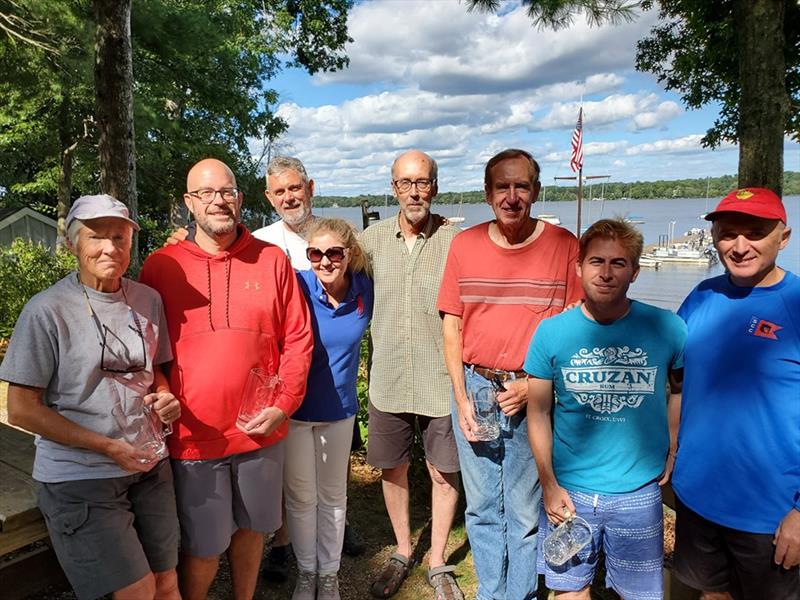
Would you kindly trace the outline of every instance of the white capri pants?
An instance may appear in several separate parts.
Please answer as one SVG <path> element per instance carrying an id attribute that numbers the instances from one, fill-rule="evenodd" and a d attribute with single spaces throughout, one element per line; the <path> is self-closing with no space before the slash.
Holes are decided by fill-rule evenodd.
<path id="1" fill-rule="evenodd" d="M 328 422 L 311 422 L 290 420 L 288 434 L 285 440 L 284 493 L 289 533 L 299 570 L 324 574 L 338 573 L 340 564 L 346 516 L 348 463 L 353 435 L 354 416 L 343 420 Z"/>

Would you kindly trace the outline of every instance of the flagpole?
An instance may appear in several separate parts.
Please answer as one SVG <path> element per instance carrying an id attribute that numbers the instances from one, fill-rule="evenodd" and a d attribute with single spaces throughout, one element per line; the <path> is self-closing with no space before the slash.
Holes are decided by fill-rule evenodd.
<path id="1" fill-rule="evenodd" d="M 573 132 L 571 140 L 572 153 L 571 155 L 570 166 L 573 172 L 577 172 L 578 186 L 576 229 L 576 236 L 580 238 L 581 232 L 582 188 L 583 176 L 582 178 L 583 158 L 583 130 L 582 101 L 581 103 L 576 126 Z"/>
<path id="2" fill-rule="evenodd" d="M 580 238 L 581 234 L 581 221 L 582 199 L 583 190 L 582 183 L 583 179 L 582 174 L 582 165 L 578 172 L 578 182 L 577 205 L 577 212 L 576 237 Z"/>

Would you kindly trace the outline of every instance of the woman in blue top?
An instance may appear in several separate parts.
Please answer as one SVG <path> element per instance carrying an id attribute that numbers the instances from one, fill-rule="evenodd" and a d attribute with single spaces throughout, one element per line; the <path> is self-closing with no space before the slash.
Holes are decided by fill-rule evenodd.
<path id="1" fill-rule="evenodd" d="M 312 269 L 298 272 L 298 278 L 311 312 L 314 335 L 314 348 L 306 395 L 301 406 L 292 416 L 285 444 L 284 491 L 288 525 L 299 572 L 292 600 L 339 600 L 337 572 L 340 564 L 346 513 L 346 485 L 354 419 L 358 409 L 356 382 L 358 372 L 360 341 L 371 317 L 373 305 L 373 284 L 367 273 L 367 260 L 352 227 L 342 219 L 315 219 L 307 234 L 307 255 Z"/>

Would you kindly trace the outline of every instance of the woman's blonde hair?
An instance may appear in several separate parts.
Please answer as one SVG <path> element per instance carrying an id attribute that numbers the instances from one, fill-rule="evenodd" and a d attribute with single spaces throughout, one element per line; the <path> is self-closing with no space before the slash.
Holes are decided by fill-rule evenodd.
<path id="1" fill-rule="evenodd" d="M 305 239 L 310 240 L 319 235 L 330 234 L 340 239 L 346 248 L 350 249 L 349 263 L 348 268 L 353 272 L 363 272 L 369 275 L 370 271 L 367 257 L 363 249 L 358 240 L 354 227 L 348 222 L 342 219 L 336 218 L 320 218 L 318 217 L 313 220 L 306 233 Z"/>

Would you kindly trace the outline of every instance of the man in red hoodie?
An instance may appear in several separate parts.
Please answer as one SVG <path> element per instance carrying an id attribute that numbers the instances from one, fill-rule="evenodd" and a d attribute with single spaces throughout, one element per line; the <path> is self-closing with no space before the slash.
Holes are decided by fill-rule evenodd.
<path id="1" fill-rule="evenodd" d="M 230 168 L 216 159 L 204 159 L 191 168 L 187 177 L 186 206 L 197 222 L 195 237 L 156 251 L 144 262 L 140 280 L 160 292 L 164 303 L 174 358 L 169 375 L 171 388 L 182 404 L 183 416 L 176 424 L 169 443 L 173 466 L 181 534 L 180 588 L 184 600 L 204 599 L 217 572 L 220 554 L 227 549 L 236 599 L 253 598 L 266 534 L 281 526 L 280 504 L 282 481 L 283 447 L 287 419 L 298 408 L 304 396 L 313 342 L 309 313 L 290 264 L 281 248 L 256 240 L 239 221 L 243 197 Z M 284 384 L 274 404 L 243 428 L 236 425 L 241 394 L 250 369 L 258 367 L 277 373 Z"/>

